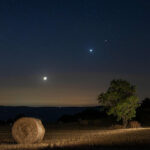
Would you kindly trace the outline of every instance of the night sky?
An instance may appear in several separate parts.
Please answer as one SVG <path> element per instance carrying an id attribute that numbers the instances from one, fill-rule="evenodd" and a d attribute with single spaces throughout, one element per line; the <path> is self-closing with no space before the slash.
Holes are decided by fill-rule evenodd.
<path id="1" fill-rule="evenodd" d="M 125 79 L 137 86 L 138 94 L 141 100 L 146 97 L 150 97 L 150 1 L 146 0 L 64 0 L 0 0 L 0 105 L 17 105 L 40 106 L 90 106 L 97 105 L 96 99 L 99 94 L 107 89 L 111 80 L 121 78 Z M 48 77 L 48 81 L 42 81 L 44 76 Z"/>

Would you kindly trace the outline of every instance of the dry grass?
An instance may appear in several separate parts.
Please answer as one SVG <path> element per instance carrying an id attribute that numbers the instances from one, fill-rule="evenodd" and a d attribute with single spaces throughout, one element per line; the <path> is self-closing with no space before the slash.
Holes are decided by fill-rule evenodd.
<path id="1" fill-rule="evenodd" d="M 129 128 L 140 128 L 141 126 L 141 124 L 137 121 L 130 121 L 129 124 Z"/>
<path id="2" fill-rule="evenodd" d="M 61 129 L 61 130 L 52 129 L 48 128 L 46 130 L 46 134 L 44 140 L 39 144 L 15 144 L 11 136 L 9 127 L 1 127 L 0 130 L 0 150 L 12 150 L 35 149 L 48 148 L 59 147 L 65 147 L 72 146 L 70 147 L 81 146 L 109 146 L 129 146 L 134 145 L 138 146 L 145 145 L 150 145 L 150 128 L 149 128 L 126 129 L 108 130 L 100 129 L 93 130 L 91 129 L 81 130 L 77 129 L 71 130 L 72 129 L 65 130 Z"/>

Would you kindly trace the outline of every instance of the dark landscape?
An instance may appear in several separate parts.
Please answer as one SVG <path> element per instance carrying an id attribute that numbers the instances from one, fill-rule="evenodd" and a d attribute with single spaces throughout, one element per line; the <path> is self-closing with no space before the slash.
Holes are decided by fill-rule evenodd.
<path id="1" fill-rule="evenodd" d="M 150 150 L 150 45 L 150 0 L 42 0 L 0 0 L 0 150 Z"/>
<path id="2" fill-rule="evenodd" d="M 130 149 L 148 149 L 150 146 L 149 140 L 150 138 L 150 120 L 149 116 L 150 110 L 150 99 L 145 99 L 141 105 L 141 108 L 138 109 L 136 118 L 133 119 L 138 121 L 142 123 L 142 128 L 132 128 L 128 127 L 127 129 L 122 129 L 120 121 L 120 126 L 113 116 L 108 117 L 103 107 L 69 107 L 71 108 L 64 107 L 60 108 L 54 107 L 56 108 L 48 107 L 1 107 L 1 115 L 4 116 L 7 111 L 7 120 L 1 120 L 4 118 L 1 118 L 0 133 L 0 149 L 12 150 L 25 149 L 41 149 L 45 150 L 52 149 L 61 150 L 65 149 L 70 150 L 79 149 L 95 149 L 93 150 L 102 149 L 102 150 L 113 149 L 123 150 Z M 20 144 L 18 145 L 13 139 L 11 133 L 11 129 L 14 121 L 20 118 L 25 117 L 31 117 L 40 118 L 44 124 L 46 130 L 46 134 L 43 141 L 38 144 L 27 144 L 29 145 Z M 47 117 L 54 113 L 55 118 Z M 146 119 L 141 119 L 144 117 Z M 11 114 L 9 117 L 9 113 Z"/>

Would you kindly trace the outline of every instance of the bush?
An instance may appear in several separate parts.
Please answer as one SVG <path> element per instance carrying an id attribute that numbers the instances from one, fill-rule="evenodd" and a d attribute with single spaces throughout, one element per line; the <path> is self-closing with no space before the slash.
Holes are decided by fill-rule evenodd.
<path id="1" fill-rule="evenodd" d="M 79 121 L 80 125 L 84 125 L 86 126 L 90 123 L 88 122 L 90 121 L 86 120 L 79 119 Z"/>
<path id="2" fill-rule="evenodd" d="M 96 126 L 98 126 L 102 123 L 101 120 L 93 120 L 92 123 Z"/>
<path id="3" fill-rule="evenodd" d="M 123 129 L 125 127 L 123 125 L 115 124 L 117 125 L 113 125 L 109 128 L 112 129 Z"/>
<path id="4" fill-rule="evenodd" d="M 129 128 L 140 128 L 141 126 L 141 124 L 137 121 L 130 121 L 129 124 Z"/>

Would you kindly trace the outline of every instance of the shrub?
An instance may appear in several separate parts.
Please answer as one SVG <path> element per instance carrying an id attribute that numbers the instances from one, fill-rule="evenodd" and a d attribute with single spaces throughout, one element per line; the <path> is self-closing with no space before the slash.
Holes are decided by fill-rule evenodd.
<path id="1" fill-rule="evenodd" d="M 80 126 L 81 125 L 85 125 L 85 126 L 89 124 L 89 122 L 90 121 L 86 120 L 79 119 Z"/>
<path id="2" fill-rule="evenodd" d="M 98 126 L 102 123 L 101 120 L 93 120 L 93 124 L 97 126 Z"/>
<path id="3" fill-rule="evenodd" d="M 115 124 L 117 125 L 113 125 L 109 128 L 112 129 L 123 129 L 125 127 L 123 125 Z"/>
<path id="4" fill-rule="evenodd" d="M 140 128 L 141 126 L 141 124 L 137 121 L 130 121 L 129 124 L 129 128 Z"/>

